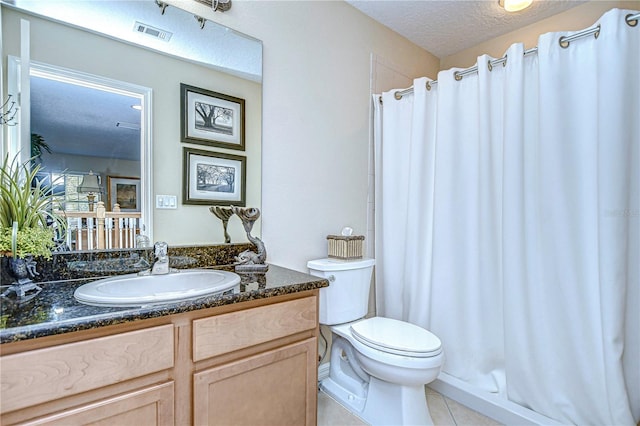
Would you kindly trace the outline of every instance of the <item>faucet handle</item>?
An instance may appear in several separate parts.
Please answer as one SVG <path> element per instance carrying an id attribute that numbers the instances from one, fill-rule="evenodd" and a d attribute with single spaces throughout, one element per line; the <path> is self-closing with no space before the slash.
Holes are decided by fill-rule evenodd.
<path id="1" fill-rule="evenodd" d="M 156 258 L 161 259 L 166 259 L 168 255 L 168 244 L 165 242 L 159 241 L 154 244 L 154 254 Z"/>

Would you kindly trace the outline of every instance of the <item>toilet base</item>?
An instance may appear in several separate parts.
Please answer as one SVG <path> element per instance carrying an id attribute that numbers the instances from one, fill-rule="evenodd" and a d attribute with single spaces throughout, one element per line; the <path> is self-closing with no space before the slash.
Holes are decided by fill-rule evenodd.
<path id="1" fill-rule="evenodd" d="M 320 389 L 335 400 L 337 401 L 355 415 L 361 418 L 361 414 L 364 409 L 366 401 L 366 398 L 360 397 L 354 394 L 338 384 L 338 383 L 329 377 L 320 382 Z"/>
<path id="2" fill-rule="evenodd" d="M 424 385 L 410 386 L 404 386 L 387 382 L 371 377 L 367 389 L 366 397 L 362 398 L 346 389 L 330 377 L 321 381 L 320 388 L 351 412 L 372 426 L 393 425 L 433 425 L 426 401 L 425 389 Z"/>

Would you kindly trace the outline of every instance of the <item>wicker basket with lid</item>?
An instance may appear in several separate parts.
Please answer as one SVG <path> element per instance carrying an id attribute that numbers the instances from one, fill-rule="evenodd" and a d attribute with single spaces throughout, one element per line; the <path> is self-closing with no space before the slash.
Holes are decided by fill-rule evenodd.
<path id="1" fill-rule="evenodd" d="M 363 236 L 357 236 L 327 235 L 328 245 L 328 257 L 346 260 L 359 259 L 363 258 L 363 245 L 365 237 Z"/>

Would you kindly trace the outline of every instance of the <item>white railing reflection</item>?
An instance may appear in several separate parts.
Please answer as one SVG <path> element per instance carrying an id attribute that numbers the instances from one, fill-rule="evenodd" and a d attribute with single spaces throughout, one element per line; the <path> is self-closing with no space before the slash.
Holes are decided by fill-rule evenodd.
<path id="1" fill-rule="evenodd" d="M 106 211 L 103 201 L 99 201 L 94 212 L 77 212 L 59 211 L 58 214 L 66 219 L 67 223 L 66 236 L 66 243 L 70 250 L 88 250 L 122 248 L 136 248 L 136 237 L 141 231 L 141 212 L 121 212 L 118 204 L 114 205 L 113 211 Z"/>

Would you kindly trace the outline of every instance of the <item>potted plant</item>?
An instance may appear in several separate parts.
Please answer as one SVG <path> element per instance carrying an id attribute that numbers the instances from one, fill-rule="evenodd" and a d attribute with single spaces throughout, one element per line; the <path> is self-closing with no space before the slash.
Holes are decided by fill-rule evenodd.
<path id="1" fill-rule="evenodd" d="M 44 151 L 50 153 L 52 152 L 50 147 L 45 141 L 44 137 L 35 133 L 31 133 L 31 154 L 32 160 L 36 161 L 37 163 L 41 163 Z"/>
<path id="2" fill-rule="evenodd" d="M 49 224 L 56 223 L 62 227 L 65 223 L 61 218 L 53 214 L 51 207 L 53 196 L 50 185 L 44 184 L 35 177 L 42 167 L 29 160 L 23 163 L 19 162 L 17 157 L 10 161 L 7 155 L 3 162 L 0 172 L 0 253 L 8 258 L 9 271 L 17 280 L 11 288 L 2 294 L 15 291 L 18 298 L 25 297 L 25 292 L 32 289 L 38 290 L 29 277 L 37 275 L 34 257 L 41 257 L 50 260 L 52 251 L 55 247 L 55 229 Z"/>

